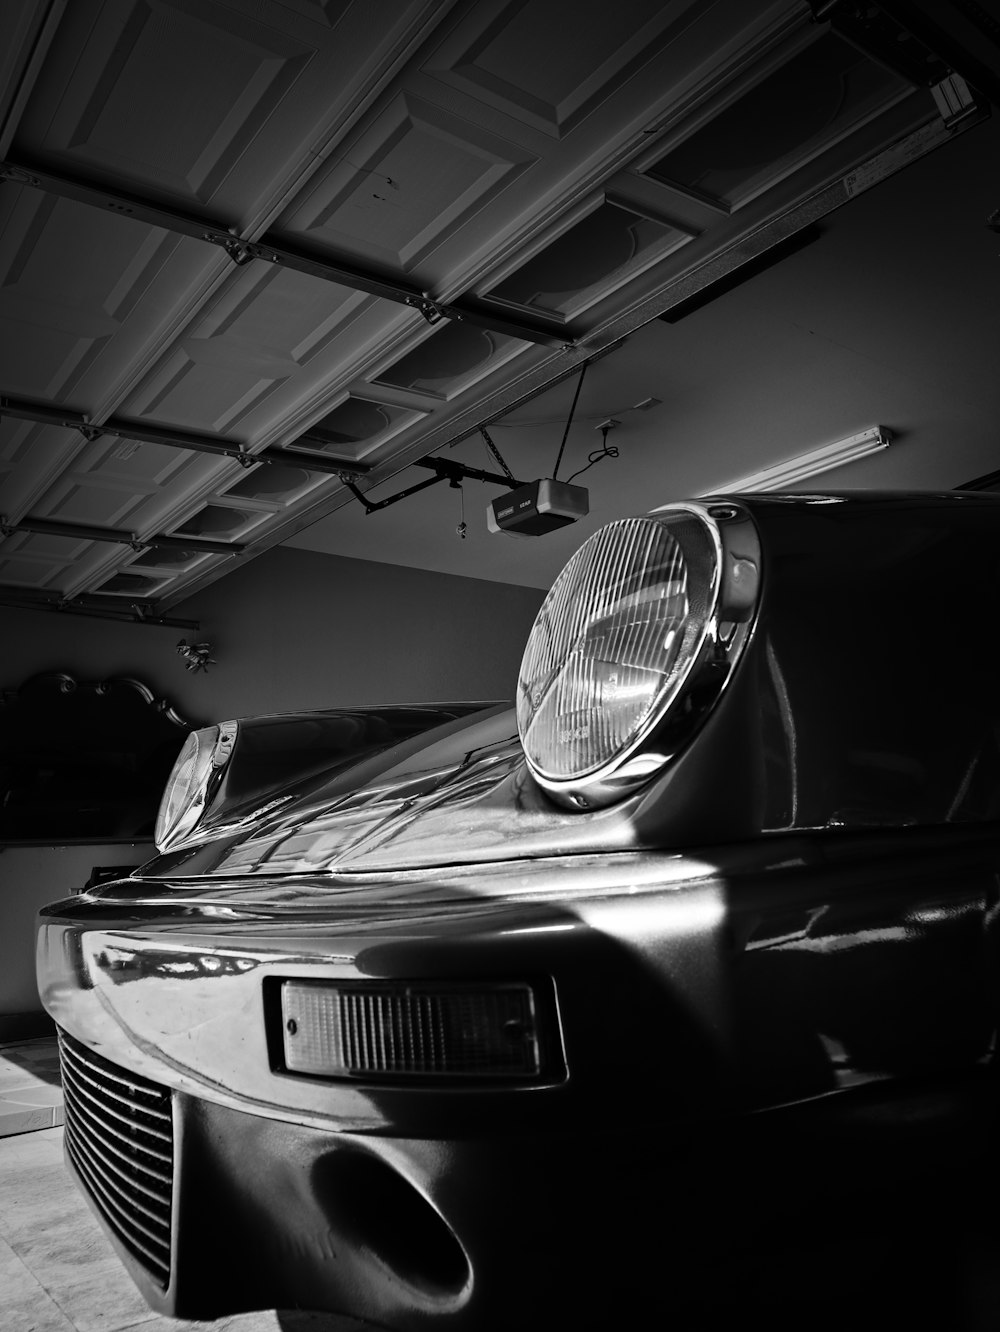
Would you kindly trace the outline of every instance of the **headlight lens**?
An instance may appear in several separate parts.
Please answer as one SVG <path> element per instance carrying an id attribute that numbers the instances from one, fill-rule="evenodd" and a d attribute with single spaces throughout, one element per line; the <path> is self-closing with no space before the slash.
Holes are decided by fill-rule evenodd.
<path id="1" fill-rule="evenodd" d="M 661 766 L 670 755 L 650 743 L 707 656 L 724 663 L 746 635 L 733 624 L 720 624 L 720 591 L 742 579 L 739 619 L 748 619 L 746 585 L 750 565 L 755 596 L 759 549 L 749 521 L 731 508 L 723 512 L 740 519 L 742 545 L 751 551 L 750 559 L 727 553 L 720 529 L 707 510 L 692 506 L 610 524 L 590 538 L 569 562 L 549 592 L 529 637 L 520 672 L 517 707 L 519 729 L 528 762 L 540 784 L 580 805 L 608 803 Z"/>
<path id="2" fill-rule="evenodd" d="M 155 845 L 162 852 L 176 845 L 193 831 L 205 810 L 214 775 L 229 759 L 237 730 L 237 722 L 228 722 L 194 731 L 188 737 L 177 758 L 161 799 L 154 832 Z"/>

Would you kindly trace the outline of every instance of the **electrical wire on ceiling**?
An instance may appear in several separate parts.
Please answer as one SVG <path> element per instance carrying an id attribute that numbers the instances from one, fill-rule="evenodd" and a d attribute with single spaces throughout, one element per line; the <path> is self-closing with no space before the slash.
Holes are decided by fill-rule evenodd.
<path id="1" fill-rule="evenodd" d="M 618 447 L 607 445 L 607 437 L 610 430 L 619 423 L 609 420 L 600 427 L 602 436 L 602 447 L 589 453 L 589 460 L 587 464 L 571 475 L 567 484 L 571 483 L 575 478 L 597 463 L 605 458 L 617 458 L 621 455 Z"/>

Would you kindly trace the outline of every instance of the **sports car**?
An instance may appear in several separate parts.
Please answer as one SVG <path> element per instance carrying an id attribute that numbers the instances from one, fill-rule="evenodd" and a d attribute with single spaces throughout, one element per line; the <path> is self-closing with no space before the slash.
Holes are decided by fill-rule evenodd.
<path id="1" fill-rule="evenodd" d="M 525 647 L 515 703 L 352 708 L 224 722 L 191 733 L 162 796 L 155 858 L 123 880 L 98 883 L 42 911 L 37 956 L 40 994 L 60 1033 L 68 1164 L 150 1305 L 168 1315 L 205 1319 L 249 1309 L 312 1310 L 398 1330 L 621 1326 L 655 1309 L 658 1326 L 676 1325 L 723 1290 L 745 1289 L 780 1218 L 863 1228 L 872 1213 L 855 1190 L 886 1182 L 919 1203 L 939 1166 L 952 1183 L 983 1163 L 995 1113 L 1000 843 L 1000 691 L 997 684 L 1000 494 L 936 493 L 745 494 L 680 502 L 600 528 L 574 555 L 547 595 Z"/>

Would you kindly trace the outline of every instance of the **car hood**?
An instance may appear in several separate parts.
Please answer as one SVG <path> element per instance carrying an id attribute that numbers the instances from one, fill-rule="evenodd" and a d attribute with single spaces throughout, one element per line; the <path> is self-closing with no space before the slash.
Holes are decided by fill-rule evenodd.
<path id="1" fill-rule="evenodd" d="M 643 786 L 602 809 L 565 809 L 552 802 L 527 770 L 511 709 L 496 706 L 452 719 L 342 765 L 262 787 L 238 822 L 222 823 L 144 867 L 141 877 L 351 875 L 638 850 L 718 847 L 765 835 L 809 831 L 835 833 L 997 821 L 1000 780 L 995 653 L 949 650 L 948 626 L 978 624 L 996 581 L 997 495 L 892 493 L 744 496 L 760 535 L 765 575 L 751 635 L 730 680 L 691 734 L 686 734 Z M 930 625 L 927 651 L 902 648 L 898 625 Z M 948 607 L 947 623 L 928 619 L 929 607 Z"/>
<path id="2" fill-rule="evenodd" d="M 256 815 L 235 826 L 220 825 L 145 865 L 140 873 L 145 878 L 305 874 L 406 869 L 588 851 L 629 849 L 634 843 L 634 832 L 623 807 L 585 817 L 554 807 L 528 774 L 512 709 L 493 709 L 442 727 L 362 761 L 345 771 L 278 788 L 262 801 Z"/>

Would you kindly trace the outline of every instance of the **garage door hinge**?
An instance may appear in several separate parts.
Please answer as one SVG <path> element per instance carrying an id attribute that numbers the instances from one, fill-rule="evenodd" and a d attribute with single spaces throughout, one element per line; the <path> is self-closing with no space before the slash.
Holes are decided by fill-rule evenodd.
<path id="1" fill-rule="evenodd" d="M 40 178 L 21 168 L 4 163 L 0 170 L 0 181 L 21 184 L 36 188 L 41 188 Z"/>
<path id="2" fill-rule="evenodd" d="M 250 263 L 255 257 L 260 257 L 257 252 L 259 248 L 251 243 L 241 239 L 235 235 L 226 235 L 216 232 L 207 232 L 203 235 L 205 240 L 221 246 L 236 265 L 241 266 Z"/>
<path id="3" fill-rule="evenodd" d="M 405 303 L 418 311 L 430 325 L 436 323 L 442 319 L 448 317 L 445 309 L 431 298 L 425 295 L 414 295 L 406 298 Z"/>

